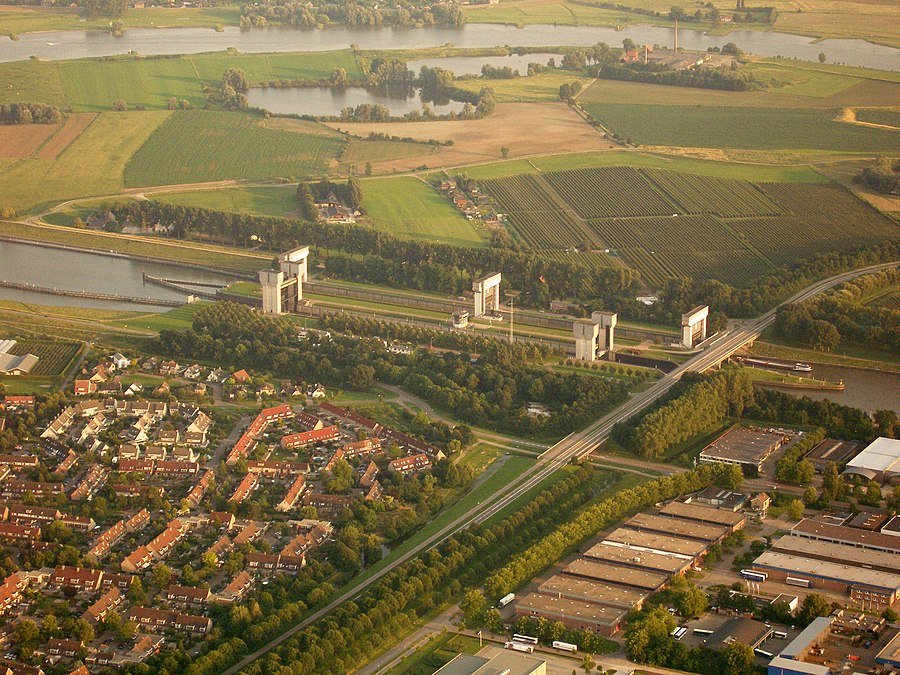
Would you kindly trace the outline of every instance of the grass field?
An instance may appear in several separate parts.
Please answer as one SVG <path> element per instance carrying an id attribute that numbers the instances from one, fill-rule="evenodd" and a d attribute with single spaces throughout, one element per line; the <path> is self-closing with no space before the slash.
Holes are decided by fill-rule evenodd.
<path id="1" fill-rule="evenodd" d="M 824 109 L 805 110 L 795 109 L 751 109 L 716 107 L 690 107 L 686 106 L 586 103 L 585 109 L 611 131 L 638 144 L 664 146 L 761 149 L 813 149 L 849 152 L 881 152 L 884 148 L 896 145 L 896 133 L 891 131 L 844 124 L 834 121 L 837 111 Z"/>
<path id="2" fill-rule="evenodd" d="M 415 143 L 385 140 L 366 140 L 353 138 L 347 145 L 343 155 L 339 158 L 342 163 L 355 165 L 358 174 L 366 162 L 377 162 L 402 158 L 434 154 L 439 149 L 435 146 L 423 143 Z"/>
<path id="3" fill-rule="evenodd" d="M 228 188 L 224 189 L 150 194 L 152 199 L 159 202 L 231 212 L 238 212 L 272 216 L 285 216 L 297 210 L 296 186 L 291 185 L 280 186 Z"/>
<path id="4" fill-rule="evenodd" d="M 0 23 L 3 27 L 3 32 L 16 34 L 57 30 L 109 30 L 109 19 L 101 11 L 95 19 L 88 19 L 83 12 L 69 7 L 7 7 L 0 10 Z M 240 9 L 234 5 L 229 7 L 207 8 L 186 8 L 150 7 L 142 9 L 129 8 L 122 17 L 123 24 L 127 28 L 177 27 L 181 26 L 213 28 L 222 25 L 238 25 Z"/>
<path id="5" fill-rule="evenodd" d="M 401 237 L 448 243 L 459 246 L 483 246 L 486 242 L 475 228 L 441 195 L 430 186 L 415 177 L 372 179 L 362 181 L 363 193 L 363 204 L 375 227 Z"/>
<path id="6" fill-rule="evenodd" d="M 262 128 L 255 117 L 240 113 L 201 111 L 175 112 L 136 152 L 125 168 L 125 184 L 130 187 L 192 183 L 230 179 L 263 179 L 320 175 L 326 172 L 330 162 L 342 152 L 344 143 L 338 139 L 324 135 L 295 133 Z"/>
<path id="7" fill-rule="evenodd" d="M 29 374 L 35 376 L 60 377 L 72 362 L 81 347 L 80 343 L 59 340 L 39 339 L 17 339 L 17 343 L 9 352 L 17 355 L 32 354 L 39 357 L 39 361 Z"/>
<path id="8" fill-rule="evenodd" d="M 188 263 L 241 272 L 255 272 L 271 260 L 271 256 L 250 251 L 233 250 L 223 247 L 186 242 L 96 232 L 65 227 L 46 226 L 0 221 L 0 235 L 29 240 L 61 244 L 72 247 L 115 252 L 154 259 Z"/>
<path id="9" fill-rule="evenodd" d="M 77 111 L 111 110 L 116 99 L 124 100 L 129 107 L 164 108 L 172 97 L 189 101 L 194 107 L 202 108 L 206 102 L 203 85 L 217 86 L 221 84 L 223 73 L 229 68 L 243 69 L 251 85 L 300 79 L 319 80 L 329 77 L 334 67 L 343 67 L 352 80 L 361 80 L 362 73 L 352 51 L 347 49 L 333 52 L 299 52 L 248 54 L 227 51 L 163 58 L 128 56 L 48 62 L 32 60 L 0 64 L 0 80 L 6 84 L 0 90 L 0 103 L 25 100 L 34 100 L 57 105 L 63 109 Z"/>
<path id="10" fill-rule="evenodd" d="M 126 164 L 133 154 L 170 115 L 165 111 L 147 112 L 104 113 L 91 123 L 84 132 L 55 159 L 22 159 L 0 171 L 0 203 L 14 207 L 21 213 L 31 207 L 62 199 L 117 193 L 124 187 L 123 174 Z"/>
<path id="11" fill-rule="evenodd" d="M 508 79 L 496 79 L 486 80 L 480 79 L 462 80 L 454 84 L 460 88 L 477 94 L 486 85 L 494 89 L 496 99 L 501 102 L 548 102 L 559 101 L 559 89 L 562 84 L 568 84 L 578 82 L 585 86 L 592 80 L 578 72 L 570 71 L 561 71 Z"/>
<path id="12" fill-rule="evenodd" d="M 884 125 L 892 126 L 900 129 L 900 110 L 882 109 L 858 109 L 856 112 L 856 117 L 859 121 Z"/>
<path id="13" fill-rule="evenodd" d="M 201 308 L 211 303 L 205 302 L 194 302 L 163 313 L 129 317 L 110 321 L 110 324 L 132 329 L 137 329 L 158 332 L 162 330 L 176 330 L 180 331 L 189 329 L 192 324 L 194 314 Z"/>

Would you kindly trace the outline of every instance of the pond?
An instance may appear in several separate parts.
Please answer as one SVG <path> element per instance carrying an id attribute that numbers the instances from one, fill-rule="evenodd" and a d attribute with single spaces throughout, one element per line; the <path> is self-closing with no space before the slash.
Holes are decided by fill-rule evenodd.
<path id="1" fill-rule="evenodd" d="M 77 250 L 52 248 L 19 242 L 0 241 L 0 280 L 31 284 L 45 288 L 84 291 L 134 297 L 185 301 L 186 295 L 173 290 L 145 283 L 143 273 L 159 278 L 165 278 L 225 286 L 235 280 L 229 276 L 203 270 L 158 262 L 138 260 Z M 62 296 L 0 287 L 0 299 L 55 306 L 83 307 L 152 312 L 168 311 L 168 307 Z M 215 289 L 204 288 L 208 292 Z"/>
<path id="2" fill-rule="evenodd" d="M 361 29 L 334 27 L 323 30 L 300 29 L 287 27 L 242 30 L 237 27 L 225 27 L 222 32 L 198 28 L 130 29 L 119 36 L 99 31 L 58 31 L 24 34 L 17 40 L 0 37 L 0 62 L 22 60 L 34 57 L 51 60 L 96 57 L 134 52 L 145 55 L 166 54 L 188 54 L 224 50 L 232 46 L 242 52 L 326 51 L 346 48 L 355 43 L 362 49 L 394 50 L 433 47 L 451 44 L 457 47 L 526 46 L 588 46 L 600 41 L 619 47 L 627 37 L 639 44 L 672 45 L 674 32 L 668 28 L 645 25 L 630 26 L 620 30 L 610 27 L 531 25 L 519 27 L 497 24 L 469 24 L 460 28 L 395 29 L 388 27 Z M 828 39 L 817 42 L 809 37 L 770 31 L 736 31 L 724 36 L 709 36 L 701 31 L 682 28 L 679 32 L 679 47 L 690 50 L 703 50 L 733 42 L 745 51 L 762 56 L 778 56 L 814 61 L 824 52 L 828 62 L 900 71 L 900 50 L 873 44 L 860 39 Z"/>
<path id="3" fill-rule="evenodd" d="M 413 111 L 421 111 L 423 104 L 420 91 L 414 88 L 370 89 L 359 87 L 303 87 L 273 88 L 252 88 L 248 93 L 249 102 L 253 106 L 263 108 L 273 113 L 321 116 L 339 116 L 343 108 L 356 106 L 362 104 L 376 104 L 386 106 L 391 112 L 392 116 L 402 116 Z M 445 99 L 429 103 L 436 115 L 444 115 L 452 112 L 460 112 L 465 104 L 461 102 Z"/>

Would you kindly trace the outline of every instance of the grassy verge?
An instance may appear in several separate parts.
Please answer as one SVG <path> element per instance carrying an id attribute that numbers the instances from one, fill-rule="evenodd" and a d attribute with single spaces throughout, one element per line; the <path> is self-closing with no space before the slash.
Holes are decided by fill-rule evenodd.
<path id="1" fill-rule="evenodd" d="M 757 356 L 778 358 L 790 361 L 810 362 L 841 366 L 845 366 L 883 370 L 891 372 L 900 372 L 900 356 L 864 351 L 848 351 L 840 353 L 828 353 L 775 342 L 768 336 L 766 341 L 759 341 L 754 344 L 751 350 L 752 355 Z"/>
<path id="2" fill-rule="evenodd" d="M 428 639 L 427 643 L 406 655 L 402 661 L 387 671 L 385 675 L 430 675 L 450 661 L 459 653 L 474 654 L 480 650 L 479 642 L 476 638 L 444 632 Z"/>

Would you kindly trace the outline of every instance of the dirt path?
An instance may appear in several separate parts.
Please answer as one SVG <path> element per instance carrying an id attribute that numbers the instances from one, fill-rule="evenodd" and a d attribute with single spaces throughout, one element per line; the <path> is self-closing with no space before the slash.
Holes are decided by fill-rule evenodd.
<path id="1" fill-rule="evenodd" d="M 890 125 L 881 124 L 861 121 L 857 119 L 856 113 L 859 108 L 847 107 L 842 109 L 834 121 L 872 128 L 898 131 L 900 128 Z"/>

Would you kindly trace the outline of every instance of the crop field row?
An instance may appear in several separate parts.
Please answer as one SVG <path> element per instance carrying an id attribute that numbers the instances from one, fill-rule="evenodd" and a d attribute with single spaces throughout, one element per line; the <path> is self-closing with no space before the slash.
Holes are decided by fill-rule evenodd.
<path id="1" fill-rule="evenodd" d="M 125 167 L 124 179 L 126 187 L 142 187 L 158 185 L 193 183 L 239 178 L 252 180 L 320 175 L 326 172 L 331 161 L 341 154 L 345 143 L 342 139 L 325 135 L 296 133 L 262 128 L 253 117 L 245 114 L 204 111 L 188 111 L 173 113 L 137 151 Z"/>
<path id="2" fill-rule="evenodd" d="M 701 178 L 681 173 L 648 169 L 641 169 L 642 173 L 646 176 L 676 204 L 682 213 L 691 214 L 711 213 L 723 217 L 736 217 L 756 215 L 763 216 L 780 214 L 782 209 L 771 201 L 758 187 L 751 183 L 741 181 L 708 177 Z"/>
<path id="3" fill-rule="evenodd" d="M 540 175 L 521 175 L 508 178 L 487 181 L 483 183 L 484 188 L 494 197 L 509 216 L 517 234 L 529 245 L 539 248 L 562 248 L 587 245 L 591 247 L 601 244 L 595 234 L 572 214 L 565 201 L 559 197 Z"/>
<path id="4" fill-rule="evenodd" d="M 581 217 L 587 219 L 609 217 L 668 215 L 673 213 L 672 204 L 656 191 L 638 170 L 630 167 L 613 167 L 601 169 L 580 169 L 546 174 L 547 182 L 556 189 Z"/>
<path id="5" fill-rule="evenodd" d="M 80 344 L 73 342 L 55 340 L 23 339 L 18 341 L 10 352 L 17 355 L 32 354 L 40 358 L 30 375 L 55 377 L 61 376 L 78 352 Z"/>
<path id="6" fill-rule="evenodd" d="M 593 220 L 591 224 L 611 247 L 638 269 L 650 282 L 659 283 L 667 276 L 680 276 L 713 277 L 732 284 L 743 284 L 770 266 L 734 236 L 720 220 L 712 216 L 697 216 L 659 217 Z"/>

